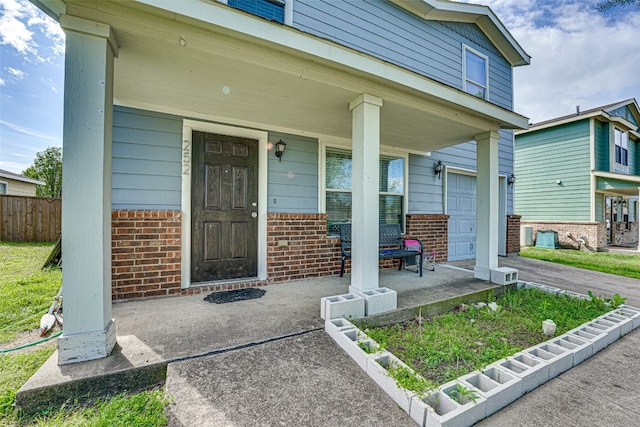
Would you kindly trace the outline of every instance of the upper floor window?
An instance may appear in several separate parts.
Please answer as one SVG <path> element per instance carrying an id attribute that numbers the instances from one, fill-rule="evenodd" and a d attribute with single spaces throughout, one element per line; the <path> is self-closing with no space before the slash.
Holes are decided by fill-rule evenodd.
<path id="1" fill-rule="evenodd" d="M 352 155 L 350 150 L 327 147 L 325 159 L 325 204 L 327 216 L 327 234 L 332 235 L 339 234 L 339 225 L 351 222 L 352 202 Z M 404 176 L 405 166 L 405 157 L 381 155 L 379 166 L 379 224 L 403 224 L 405 192 Z"/>
<path id="2" fill-rule="evenodd" d="M 8 190 L 8 184 L 5 182 L 0 182 L 0 195 L 2 195 L 7 194 Z"/>
<path id="3" fill-rule="evenodd" d="M 464 79 L 464 90 L 468 93 L 483 99 L 488 99 L 488 57 L 483 55 L 476 51 L 464 45 L 463 67 Z"/>
<path id="4" fill-rule="evenodd" d="M 628 134 L 614 127 L 615 154 L 615 161 L 616 163 L 624 166 L 628 166 Z"/>
<path id="5" fill-rule="evenodd" d="M 264 18 L 281 23 L 284 23 L 284 15 L 285 1 L 281 0 L 227 0 L 227 4 L 232 7 L 237 8 Z"/>

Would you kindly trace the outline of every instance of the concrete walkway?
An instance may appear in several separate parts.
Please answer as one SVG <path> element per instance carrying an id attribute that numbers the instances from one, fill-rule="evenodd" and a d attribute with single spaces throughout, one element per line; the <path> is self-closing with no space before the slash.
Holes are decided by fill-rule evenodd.
<path id="1" fill-rule="evenodd" d="M 363 425 L 372 426 L 414 426 L 414 422 L 322 331 L 323 323 L 319 317 L 319 299 L 323 296 L 347 293 L 349 278 L 330 277 L 268 286 L 263 298 L 218 305 L 202 301 L 206 294 L 114 304 L 114 316 L 117 320 L 118 346 L 113 356 L 103 360 L 57 367 L 54 356 L 25 386 L 21 402 L 48 396 L 43 392 L 51 384 L 63 384 L 47 397 L 53 404 L 58 396 L 85 391 L 81 383 L 103 387 L 134 383 L 138 377 L 148 382 L 166 374 L 165 390 L 173 400 L 168 412 L 170 426 L 243 426 L 264 425 L 327 426 Z M 532 392 L 479 424 L 483 426 L 639 426 L 640 414 L 635 404 L 640 397 L 640 332 L 636 331 L 569 371 Z M 426 272 L 421 280 L 413 271 L 386 271 L 381 273 L 380 285 L 397 290 L 400 309 L 467 294 L 487 291 L 492 285 L 474 279 L 466 267 L 473 267 L 473 262 L 458 262 L 455 269 L 439 266 L 435 272 Z M 500 258 L 500 265 L 519 269 L 521 279 L 585 293 L 589 290 L 605 297 L 619 292 L 630 305 L 640 306 L 640 281 L 517 257 Z"/>

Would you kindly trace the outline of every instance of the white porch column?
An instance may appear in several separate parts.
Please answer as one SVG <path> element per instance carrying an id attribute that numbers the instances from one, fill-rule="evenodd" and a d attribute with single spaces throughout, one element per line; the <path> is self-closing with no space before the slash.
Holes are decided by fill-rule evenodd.
<path id="1" fill-rule="evenodd" d="M 382 105 L 382 99 L 368 94 L 361 94 L 349 104 L 352 112 L 352 234 L 351 283 L 349 291 L 354 292 L 378 288 L 378 245 L 379 237 L 378 233 L 379 223 L 379 164 L 380 142 L 380 109 Z"/>
<path id="2" fill-rule="evenodd" d="M 635 220 L 637 224 L 638 234 L 638 245 L 637 249 L 640 253 L 640 187 L 638 187 L 638 208 L 635 213 Z"/>
<path id="3" fill-rule="evenodd" d="M 66 34 L 65 80 L 64 99 L 62 247 L 64 256 L 63 277 L 64 320 L 63 334 L 58 343 L 58 361 L 60 365 L 106 357 L 111 353 L 116 341 L 115 323 L 111 316 L 111 167 L 114 58 L 119 52 L 110 26 L 62 14 L 60 23 Z"/>
<path id="4" fill-rule="evenodd" d="M 498 251 L 499 231 L 498 226 L 499 222 L 498 183 L 498 150 L 499 136 L 498 132 L 489 132 L 475 137 L 477 145 L 477 235 L 475 277 L 484 280 L 491 280 L 491 270 L 498 267 Z"/>

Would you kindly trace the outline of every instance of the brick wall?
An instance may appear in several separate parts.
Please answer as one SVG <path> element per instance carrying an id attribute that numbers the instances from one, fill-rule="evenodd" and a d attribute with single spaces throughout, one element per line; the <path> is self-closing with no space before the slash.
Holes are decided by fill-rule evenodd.
<path id="1" fill-rule="evenodd" d="M 521 221 L 521 226 L 533 226 L 533 233 L 534 243 L 538 231 L 557 231 L 559 243 L 561 247 L 578 247 L 578 239 L 583 239 L 588 247 L 595 250 L 606 245 L 606 223 L 588 222 L 547 222 Z"/>
<path id="2" fill-rule="evenodd" d="M 147 210 L 113 210 L 112 215 L 112 296 L 114 300 L 182 294 L 190 294 L 262 286 L 270 283 L 338 275 L 340 268 L 340 239 L 326 236 L 326 214 L 295 214 L 279 213 L 267 214 L 267 267 L 268 281 L 250 281 L 212 284 L 181 290 L 181 211 Z M 407 216 L 407 234 L 422 240 L 428 249 L 436 248 L 438 262 L 446 262 L 448 254 L 448 215 L 413 214 Z M 381 260 L 380 267 L 384 269 L 397 268 L 398 260 Z M 347 260 L 345 271 L 350 272 L 350 260 Z"/>
<path id="3" fill-rule="evenodd" d="M 506 247 L 506 251 L 507 255 L 512 254 L 519 254 L 520 250 L 520 223 L 521 215 L 507 215 Z"/>
<path id="4" fill-rule="evenodd" d="M 267 216 L 267 271 L 269 282 L 276 282 L 334 275 L 339 274 L 340 262 L 340 247 L 339 238 L 326 238 L 326 214 L 300 214 L 274 213 Z"/>
<path id="5" fill-rule="evenodd" d="M 181 292 L 181 212 L 170 210 L 112 210 L 112 300 L 177 294 Z"/>
<path id="6" fill-rule="evenodd" d="M 449 216 L 442 214 L 408 214 L 406 217 L 406 233 L 410 236 L 420 239 L 427 250 L 436 249 L 436 262 L 448 262 L 448 222 Z"/>

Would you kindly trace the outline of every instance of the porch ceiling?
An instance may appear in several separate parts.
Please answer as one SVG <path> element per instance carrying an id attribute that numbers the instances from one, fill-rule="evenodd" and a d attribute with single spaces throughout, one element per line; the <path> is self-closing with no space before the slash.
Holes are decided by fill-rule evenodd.
<path id="1" fill-rule="evenodd" d="M 451 92 L 453 99 L 445 100 L 432 94 L 315 56 L 184 17 L 167 16 L 155 9 L 132 9 L 108 2 L 98 11 L 82 4 L 67 8 L 67 13 L 111 24 L 121 51 L 115 62 L 114 102 L 122 105 L 158 110 L 185 116 L 240 125 L 319 136 L 326 135 L 351 139 L 351 114 L 348 108 L 349 102 L 362 92 L 382 97 L 384 104 L 381 111 L 381 144 L 411 151 L 426 152 L 471 140 L 476 135 L 503 127 L 514 128 L 513 123 L 505 123 L 504 118 L 459 105 L 477 102 L 463 92 L 440 85 L 437 89 Z M 432 86 L 434 82 L 377 60 L 392 73 L 406 73 Z M 335 55 L 336 45 L 327 44 L 328 56 Z M 501 109 L 500 115 L 514 114 Z M 486 109 L 495 111 L 498 107 L 492 106 Z M 292 32 L 298 37 L 302 33 Z"/>

